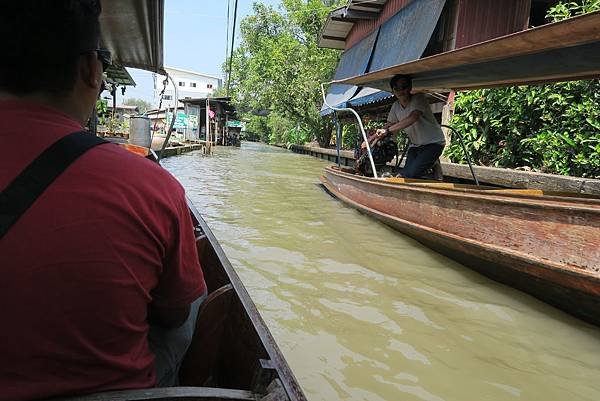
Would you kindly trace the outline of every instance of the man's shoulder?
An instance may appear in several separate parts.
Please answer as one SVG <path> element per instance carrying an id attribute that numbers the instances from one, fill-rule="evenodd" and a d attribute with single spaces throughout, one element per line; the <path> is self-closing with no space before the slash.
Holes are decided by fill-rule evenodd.
<path id="1" fill-rule="evenodd" d="M 143 157 L 130 152 L 114 144 L 105 144 L 97 147 L 90 152 L 90 162 L 105 173 L 113 178 L 126 182 L 135 187 L 154 187 L 159 191 L 170 191 L 183 192 L 183 188 L 179 182 L 166 170 L 158 164 Z"/>
<path id="2" fill-rule="evenodd" d="M 409 103 L 409 108 L 413 110 L 424 110 L 425 108 L 429 108 L 429 103 L 427 99 L 423 93 L 418 93 L 411 96 L 410 105 Z"/>

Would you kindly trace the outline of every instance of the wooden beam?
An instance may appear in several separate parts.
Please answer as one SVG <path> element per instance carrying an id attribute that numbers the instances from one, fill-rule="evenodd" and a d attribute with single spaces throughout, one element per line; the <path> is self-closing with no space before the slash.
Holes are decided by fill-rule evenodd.
<path id="1" fill-rule="evenodd" d="M 250 391 L 205 387 L 168 387 L 164 388 L 153 388 L 104 392 L 80 396 L 61 398 L 53 398 L 52 401 L 131 401 L 154 400 L 168 400 L 173 399 L 182 400 L 221 399 L 232 400 L 255 401 L 258 396 Z"/>
<path id="2" fill-rule="evenodd" d="M 336 41 L 345 42 L 345 38 L 331 36 L 327 35 L 324 35 L 320 38 L 324 40 L 329 40 Z"/>
<path id="3" fill-rule="evenodd" d="M 600 11 L 595 12 L 505 36 L 469 46 L 383 69 L 362 75 L 332 82 L 337 83 L 368 86 L 376 81 L 386 81 L 396 74 L 424 74 L 429 72 L 472 64 L 504 59 L 590 43 L 600 41 Z M 513 83 L 500 81 L 489 85 L 497 85 Z"/>

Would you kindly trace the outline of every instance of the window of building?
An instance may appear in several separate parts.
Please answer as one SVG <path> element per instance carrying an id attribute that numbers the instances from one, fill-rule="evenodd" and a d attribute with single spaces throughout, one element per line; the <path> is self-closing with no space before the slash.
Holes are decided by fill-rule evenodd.
<path id="1" fill-rule="evenodd" d="M 195 82 L 191 82 L 193 83 L 190 83 L 190 86 L 195 88 L 197 85 Z"/>
<path id="2" fill-rule="evenodd" d="M 181 81 L 179 81 L 178 84 L 179 87 L 183 87 L 185 86 L 185 82 Z"/>
<path id="3" fill-rule="evenodd" d="M 213 85 L 211 84 L 207 84 L 207 88 L 210 89 L 214 88 L 213 87 Z"/>
<path id="4" fill-rule="evenodd" d="M 163 98 L 163 100 L 172 100 L 172 96 L 170 95 L 164 95 Z"/>

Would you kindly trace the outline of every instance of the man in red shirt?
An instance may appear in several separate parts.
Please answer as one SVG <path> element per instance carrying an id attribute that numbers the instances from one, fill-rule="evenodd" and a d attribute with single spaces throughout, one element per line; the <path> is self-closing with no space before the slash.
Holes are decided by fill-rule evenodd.
<path id="1" fill-rule="evenodd" d="M 111 144 L 102 144 L 91 149 L 78 158 L 45 190 L 0 239 L 0 315 L 3 319 L 0 334 L 0 400 L 22 400 L 116 389 L 151 387 L 176 373 L 176 364 L 162 366 L 161 357 L 171 352 L 172 344 L 160 344 L 164 339 L 181 334 L 176 327 L 193 328 L 195 314 L 190 312 L 190 304 L 196 308 L 207 289 L 198 261 L 192 224 L 182 187 L 170 174 L 154 163 Z M 27 166 L 52 144 L 71 133 L 82 130 L 89 118 L 102 85 L 104 51 L 98 49 L 100 5 L 96 0 L 20 0 L 4 4 L 0 17 L 0 37 L 4 37 L 0 70 L 0 142 L 4 151 L 0 161 L 0 191 L 4 191 Z M 159 327 L 153 337 L 159 344 L 153 349 L 148 340 L 151 325 Z M 187 344 L 175 344 L 181 348 L 175 358 L 180 357 Z"/>

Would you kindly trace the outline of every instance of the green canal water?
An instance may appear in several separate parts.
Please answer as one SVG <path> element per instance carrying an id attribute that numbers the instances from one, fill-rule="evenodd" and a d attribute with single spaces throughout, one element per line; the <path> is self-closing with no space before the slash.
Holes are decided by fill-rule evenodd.
<path id="1" fill-rule="evenodd" d="M 310 400 L 424 400 L 428 401 L 501 400 L 600 400 L 600 331 L 530 297 L 485 278 L 335 200 L 316 185 L 326 162 L 265 145 L 246 143 L 240 149 L 218 147 L 210 158 L 197 152 L 166 159 L 163 164 L 185 185 L 188 194 L 208 222 L 244 283 Z"/>

